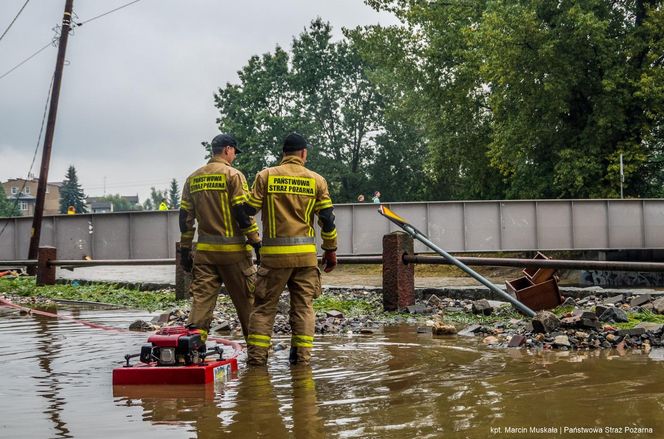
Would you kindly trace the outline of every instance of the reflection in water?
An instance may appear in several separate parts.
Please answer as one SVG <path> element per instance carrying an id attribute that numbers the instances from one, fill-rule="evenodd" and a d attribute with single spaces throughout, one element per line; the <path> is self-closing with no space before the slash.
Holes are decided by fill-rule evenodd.
<path id="1" fill-rule="evenodd" d="M 222 387 L 188 386 L 111 386 L 111 370 L 120 365 L 123 355 L 145 342 L 145 334 L 107 332 L 33 316 L 25 316 L 0 308 L 0 338 L 13 341 L 21 333 L 20 343 L 0 343 L 0 436 L 13 438 L 52 437 L 108 437 L 137 438 L 298 437 L 461 438 L 511 437 L 490 434 L 490 428 L 546 426 L 627 426 L 652 428 L 655 432 L 642 437 L 664 437 L 664 363 L 633 351 L 621 356 L 615 351 L 550 352 L 486 348 L 477 338 L 449 337 L 433 338 L 409 326 L 385 328 L 383 333 L 366 336 L 330 336 L 318 338 L 313 366 L 289 368 L 277 351 L 268 369 L 246 369 Z M 147 315 L 126 311 L 80 311 L 83 319 L 123 328 L 136 319 L 150 319 Z"/>
<path id="2" fill-rule="evenodd" d="M 290 368 L 292 392 L 292 405 L 293 431 L 296 438 L 310 438 L 315 439 L 325 437 L 324 426 L 323 420 L 319 415 L 319 411 L 316 390 L 316 384 L 313 378 L 313 373 L 310 366 L 298 365 Z"/>
<path id="3" fill-rule="evenodd" d="M 113 386 L 113 395 L 118 406 L 132 407 L 138 405 L 143 409 L 142 419 L 155 425 L 173 425 L 190 426 L 197 434 L 197 438 L 208 438 L 217 437 L 224 432 L 220 417 L 220 409 L 216 403 L 220 396 L 213 385 L 203 385 L 147 386 Z"/>
<path id="4" fill-rule="evenodd" d="M 52 326 L 57 327 L 58 321 L 51 318 L 36 315 L 34 316 L 37 326 L 37 358 L 39 366 L 44 375 L 32 377 L 39 382 L 37 394 L 47 400 L 48 404 L 45 413 L 51 421 L 57 433 L 55 437 L 64 438 L 73 438 L 66 424 L 62 419 L 62 409 L 65 404 L 65 399 L 59 396 L 62 389 L 57 374 L 54 373 L 52 366 L 53 359 L 61 352 L 62 336 L 55 334 L 50 330 Z"/>
<path id="5" fill-rule="evenodd" d="M 142 419 L 156 425 L 175 424 L 190 426 L 199 439 L 218 437 L 225 432 L 240 438 L 249 437 L 282 438 L 293 435 L 297 438 L 320 438 L 325 437 L 322 418 L 318 415 L 315 384 L 311 368 L 307 366 L 298 366 L 290 369 L 290 377 L 289 384 L 292 388 L 292 398 L 279 400 L 272 381 L 272 375 L 266 368 L 250 368 L 243 371 L 237 380 L 226 388 L 210 386 L 115 386 L 112 391 L 118 406 L 132 407 L 138 405 L 143 409 Z"/>
<path id="6" fill-rule="evenodd" d="M 262 368 L 246 368 L 242 373 L 236 387 L 237 393 L 235 399 L 235 414 L 229 430 L 238 437 L 288 437 L 287 430 L 280 412 L 279 402 L 271 381 L 271 377 L 267 370 Z"/>

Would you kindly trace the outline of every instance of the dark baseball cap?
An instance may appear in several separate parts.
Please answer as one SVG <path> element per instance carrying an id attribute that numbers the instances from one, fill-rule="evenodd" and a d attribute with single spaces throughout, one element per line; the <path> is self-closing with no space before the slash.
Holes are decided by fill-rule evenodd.
<path id="1" fill-rule="evenodd" d="M 216 149 L 219 149 L 227 146 L 231 146 L 235 148 L 236 153 L 241 153 L 242 151 L 238 148 L 238 144 L 236 139 L 232 135 L 228 134 L 219 134 L 213 138 L 211 142 L 211 146 Z"/>
<path id="2" fill-rule="evenodd" d="M 303 136 L 297 133 L 291 133 L 284 139 L 283 148 L 283 152 L 292 152 L 302 150 L 310 147 L 309 143 L 306 140 Z"/>

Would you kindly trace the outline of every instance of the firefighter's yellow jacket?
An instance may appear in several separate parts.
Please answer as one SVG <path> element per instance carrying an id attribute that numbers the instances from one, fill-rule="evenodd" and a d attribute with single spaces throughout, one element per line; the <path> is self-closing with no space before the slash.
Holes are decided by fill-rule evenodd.
<path id="1" fill-rule="evenodd" d="M 244 216 L 245 220 L 238 223 L 236 208 L 247 201 L 248 187 L 245 176 L 225 160 L 214 156 L 206 165 L 198 169 L 188 177 L 184 185 L 181 199 L 180 212 L 181 248 L 191 248 L 195 230 L 195 220 L 198 225 L 198 237 L 194 257 L 194 263 L 224 265 L 238 262 L 247 257 L 252 248 L 247 242 L 259 242 L 258 227 L 253 218 Z"/>
<path id="2" fill-rule="evenodd" d="M 278 166 L 264 169 L 257 175 L 247 202 L 251 214 L 262 210 L 263 238 L 261 252 L 261 263 L 266 266 L 276 268 L 317 266 L 314 226 L 314 214 L 318 215 L 321 227 L 322 249 L 327 250 L 337 250 L 337 233 L 334 223 L 333 204 L 330 198 L 326 180 L 318 174 L 306 168 L 300 157 L 286 156 Z"/>

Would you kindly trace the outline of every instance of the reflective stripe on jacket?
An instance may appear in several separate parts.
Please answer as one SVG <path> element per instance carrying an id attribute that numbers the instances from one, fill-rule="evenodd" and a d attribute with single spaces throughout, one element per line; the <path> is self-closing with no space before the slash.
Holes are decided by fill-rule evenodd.
<path id="1" fill-rule="evenodd" d="M 314 225 L 314 215 L 324 209 L 333 208 L 326 180 L 318 174 L 304 167 L 303 161 L 299 157 L 286 156 L 278 166 L 262 170 L 256 177 L 251 193 L 248 198 L 247 204 L 260 211 L 263 225 L 263 245 L 261 249 L 261 262 L 267 266 L 278 268 L 283 267 L 304 267 L 317 265 Z M 323 235 L 323 249 L 336 249 L 336 228 Z"/>
<path id="2" fill-rule="evenodd" d="M 245 244 L 249 236 L 254 241 L 258 240 L 258 227 L 252 217 L 251 226 L 241 230 L 233 215 L 233 207 L 247 201 L 248 193 L 248 186 L 244 175 L 225 160 L 214 156 L 206 165 L 198 169 L 188 177 L 183 187 L 181 206 L 181 246 L 191 248 L 195 230 L 195 221 L 198 225 L 198 241 L 196 245 L 195 259 L 196 263 L 225 264 L 234 263 L 247 256 L 252 247 Z"/>

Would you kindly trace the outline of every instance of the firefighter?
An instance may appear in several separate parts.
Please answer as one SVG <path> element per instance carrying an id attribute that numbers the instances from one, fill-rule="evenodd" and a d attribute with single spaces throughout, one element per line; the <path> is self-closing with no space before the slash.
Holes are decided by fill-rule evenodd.
<path id="1" fill-rule="evenodd" d="M 321 294 L 320 271 L 317 266 L 317 258 L 314 233 L 314 213 L 318 216 L 321 230 L 324 272 L 330 272 L 336 265 L 337 231 L 335 227 L 332 200 L 330 199 L 326 180 L 316 173 L 305 168 L 309 145 L 301 135 L 292 132 L 285 139 L 283 145 L 283 159 L 278 166 L 264 169 L 257 175 L 245 208 L 247 215 L 254 215 L 262 209 L 263 243 L 261 250 L 261 262 L 257 277 L 253 311 L 250 318 L 248 339 L 248 363 L 254 365 L 266 365 L 278 300 L 287 284 L 290 292 L 290 321 L 292 336 L 289 360 L 291 364 L 310 362 L 315 325 L 313 300 Z"/>
<path id="2" fill-rule="evenodd" d="M 245 214 L 243 207 L 248 195 L 248 187 L 245 176 L 231 165 L 240 149 L 232 135 L 220 134 L 211 141 L 212 157 L 207 164 L 190 175 L 183 186 L 179 218 L 181 237 L 180 243 L 181 263 L 185 271 L 191 272 L 193 267 L 193 278 L 190 289 L 192 304 L 188 324 L 204 331 L 204 339 L 209 331 L 219 290 L 223 281 L 236 309 L 243 332 L 246 338 L 254 288 L 256 268 L 253 264 L 251 251 L 260 248 L 258 227 L 253 218 Z M 198 239 L 192 256 L 192 242 L 195 231 L 195 220 L 198 226 Z"/>

